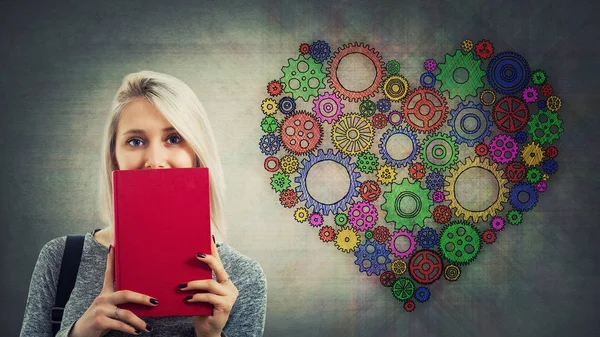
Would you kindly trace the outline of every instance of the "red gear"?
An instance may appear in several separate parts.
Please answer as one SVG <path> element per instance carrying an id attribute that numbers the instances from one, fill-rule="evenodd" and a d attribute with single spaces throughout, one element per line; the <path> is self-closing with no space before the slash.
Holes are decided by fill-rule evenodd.
<path id="1" fill-rule="evenodd" d="M 545 154 L 547 157 L 552 159 L 556 157 L 558 154 L 558 150 L 556 147 L 552 146 L 550 146 L 550 147 L 546 149 Z"/>
<path id="2" fill-rule="evenodd" d="M 325 226 L 321 228 L 319 232 L 320 239 L 324 242 L 329 242 L 334 240 L 335 238 L 335 232 L 332 227 L 328 226 Z"/>
<path id="3" fill-rule="evenodd" d="M 419 87 L 408 94 L 404 101 L 402 113 L 405 121 L 414 129 L 421 132 L 431 132 L 441 127 L 446 119 L 448 111 L 448 107 L 445 98 L 441 92 L 433 88 L 427 88 Z M 424 106 L 428 109 L 421 110 Z"/>
<path id="4" fill-rule="evenodd" d="M 381 113 L 375 113 L 372 118 L 372 122 L 373 126 L 377 129 L 382 129 L 387 125 L 388 121 L 388 119 L 385 114 Z"/>
<path id="5" fill-rule="evenodd" d="M 269 172 L 275 172 L 279 169 L 280 165 L 280 162 L 278 158 L 273 156 L 270 156 L 266 158 L 264 162 L 264 168 Z M 273 161 L 275 164 L 275 166 L 271 168 L 269 167 L 269 163 Z"/>
<path id="6" fill-rule="evenodd" d="M 519 162 L 511 162 L 513 163 L 509 164 L 505 170 L 505 175 L 509 181 L 514 183 L 517 182 L 521 181 L 525 178 L 527 171 L 526 166 Z"/>
<path id="7" fill-rule="evenodd" d="M 381 193 L 381 189 L 377 182 L 372 180 L 368 180 L 368 181 L 363 182 L 360 187 L 360 192 L 361 196 L 364 200 L 368 202 L 372 202 L 378 199 Z"/>
<path id="8" fill-rule="evenodd" d="M 409 168 L 409 174 L 411 178 L 415 180 L 419 180 L 423 178 L 425 176 L 425 172 L 424 165 L 421 163 L 413 163 Z"/>
<path id="9" fill-rule="evenodd" d="M 452 216 L 451 210 L 449 206 L 443 205 L 438 205 L 434 210 L 433 215 L 435 223 L 436 222 L 442 224 L 444 224 L 450 221 Z"/>
<path id="10" fill-rule="evenodd" d="M 305 43 L 302 43 L 299 48 L 300 53 L 304 55 L 308 54 L 310 52 L 310 48 L 309 44 Z"/>
<path id="11" fill-rule="evenodd" d="M 383 286 L 388 287 L 392 287 L 395 281 L 396 281 L 396 277 L 394 273 L 390 271 L 386 271 L 380 275 L 380 281 Z"/>
<path id="12" fill-rule="evenodd" d="M 506 96 L 498 101 L 494 107 L 493 116 L 494 121 L 498 128 L 506 132 L 515 132 L 523 128 L 527 123 L 529 119 L 529 109 L 524 101 L 516 97 L 510 96 Z"/>
<path id="13" fill-rule="evenodd" d="M 283 88 L 281 83 L 277 80 L 272 80 L 274 81 L 269 82 L 267 86 L 267 90 L 270 95 L 274 97 L 280 94 L 281 93 Z"/>
<path id="14" fill-rule="evenodd" d="M 282 121 L 280 131 L 280 138 L 282 143 L 289 152 L 297 155 L 301 155 L 309 153 L 319 146 L 322 138 L 323 130 L 321 125 L 314 116 L 304 111 L 298 111 L 289 115 Z"/>
<path id="15" fill-rule="evenodd" d="M 432 250 L 427 249 L 423 249 L 414 254 L 409 260 L 408 267 L 411 277 L 416 281 L 422 284 L 431 284 L 441 277 L 443 270 L 443 266 L 442 259 L 438 253 Z"/>
<path id="16" fill-rule="evenodd" d="M 488 147 L 486 144 L 482 143 L 476 146 L 475 151 L 477 155 L 482 157 L 486 155 L 488 152 Z"/>
<path id="17" fill-rule="evenodd" d="M 390 233 L 387 227 L 381 226 L 377 226 L 373 231 L 373 238 L 378 242 L 383 243 L 389 240 Z"/>
<path id="18" fill-rule="evenodd" d="M 475 47 L 475 51 L 476 55 L 480 57 L 481 59 L 485 59 L 489 58 L 493 54 L 494 50 L 493 44 L 490 41 L 486 40 L 482 40 L 477 43 Z"/>
<path id="19" fill-rule="evenodd" d="M 552 95 L 553 91 L 553 90 L 552 86 L 546 83 L 541 86 L 541 92 L 543 96 L 548 97 Z"/>
<path id="20" fill-rule="evenodd" d="M 415 309 L 415 305 L 413 301 L 411 300 L 409 300 L 405 302 L 403 307 L 407 312 L 411 312 Z"/>
<path id="21" fill-rule="evenodd" d="M 486 230 L 482 232 L 482 239 L 485 243 L 489 244 L 493 243 L 496 239 L 496 234 L 493 230 L 489 229 Z"/>
<path id="22" fill-rule="evenodd" d="M 281 204 L 286 208 L 291 208 L 295 206 L 297 204 L 298 200 L 298 196 L 295 190 L 289 189 L 282 191 L 279 199 Z"/>

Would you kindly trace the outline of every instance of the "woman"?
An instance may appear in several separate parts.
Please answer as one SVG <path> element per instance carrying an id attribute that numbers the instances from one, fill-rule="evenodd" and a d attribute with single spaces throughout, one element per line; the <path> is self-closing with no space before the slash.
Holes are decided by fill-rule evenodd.
<path id="1" fill-rule="evenodd" d="M 86 234 L 81 261 L 75 285 L 64 311 L 61 326 L 57 336 L 81 337 L 86 336 L 124 336 L 139 333 L 150 336 L 261 336 L 264 328 L 266 309 L 266 279 L 260 264 L 241 254 L 223 242 L 226 233 L 223 212 L 224 181 L 221 165 L 212 131 L 202 105 L 191 89 L 183 82 L 169 75 L 147 71 L 126 75 L 115 97 L 105 131 L 101 163 L 100 186 L 100 211 L 106 228 Z M 112 170 L 206 167 L 210 169 L 210 190 L 211 224 L 217 240 L 213 237 L 212 255 L 199 254 L 196 258 L 206 263 L 214 272 L 214 280 L 194 280 L 178 286 L 182 291 L 190 293 L 189 300 L 213 303 L 214 309 L 213 316 L 179 317 L 149 317 L 143 320 L 127 310 L 117 308 L 118 304 L 130 302 L 152 306 L 160 305 L 155 298 L 126 290 L 115 291 L 113 284 L 114 251 L 112 247 L 113 238 L 112 189 Z M 55 300 L 56 288 L 66 237 L 59 237 L 49 242 L 42 248 L 32 276 L 22 329 L 21 336 L 52 336 L 50 312 Z"/>

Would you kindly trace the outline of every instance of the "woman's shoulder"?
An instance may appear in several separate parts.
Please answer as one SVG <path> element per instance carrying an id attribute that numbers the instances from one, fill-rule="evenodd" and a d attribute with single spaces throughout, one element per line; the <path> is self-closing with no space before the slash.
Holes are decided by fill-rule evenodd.
<path id="1" fill-rule="evenodd" d="M 233 273 L 239 277 L 243 276 L 250 277 L 254 279 L 265 279 L 265 275 L 261 266 L 257 261 L 250 257 L 241 253 L 226 243 L 221 243 L 218 247 L 219 256 L 225 268 L 230 274 Z"/>
<path id="2" fill-rule="evenodd" d="M 41 248 L 38 258 L 38 260 L 44 261 L 53 262 L 61 261 L 65 250 L 67 239 L 67 234 L 50 240 Z M 89 232 L 85 234 L 81 234 L 81 236 L 84 236 L 84 242 L 89 240 L 93 238 Z"/>

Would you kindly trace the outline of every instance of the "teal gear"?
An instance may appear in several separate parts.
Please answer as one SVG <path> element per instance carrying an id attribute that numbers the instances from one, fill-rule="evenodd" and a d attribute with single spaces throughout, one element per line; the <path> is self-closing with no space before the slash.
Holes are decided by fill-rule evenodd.
<path id="1" fill-rule="evenodd" d="M 282 192 L 290 187 L 290 180 L 288 176 L 282 172 L 278 172 L 272 176 L 271 181 L 271 185 L 273 189 L 277 192 Z"/>
<path id="2" fill-rule="evenodd" d="M 442 133 L 430 134 L 424 141 L 423 141 L 420 154 L 424 164 L 432 170 L 446 170 L 455 165 L 458 157 L 458 146 L 454 140 L 448 135 Z"/>
<path id="3" fill-rule="evenodd" d="M 336 224 L 339 226 L 344 226 L 346 225 L 348 221 L 348 217 L 347 214 L 343 213 L 337 213 L 334 219 Z"/>
<path id="4" fill-rule="evenodd" d="M 482 60 L 473 58 L 473 52 L 464 53 L 460 50 L 456 50 L 455 55 L 445 54 L 445 63 L 437 63 L 441 71 L 435 78 L 441 83 L 440 91 L 448 91 L 451 99 L 458 96 L 463 100 L 468 96 L 477 96 L 477 89 L 485 87 L 481 79 L 485 76 L 485 71 L 481 69 Z M 457 82 L 455 78 L 455 71 L 462 68 L 468 72 L 468 79 L 463 83 Z"/>
<path id="5" fill-rule="evenodd" d="M 477 228 L 468 222 L 466 221 L 451 221 L 444 228 L 440 237 L 439 246 L 441 252 L 444 257 L 445 258 L 452 263 L 463 265 L 467 264 L 473 261 L 482 247 L 481 236 Z"/>
<path id="6" fill-rule="evenodd" d="M 560 134 L 564 131 L 562 127 L 562 120 L 558 117 L 558 113 L 552 111 L 548 109 L 540 110 L 536 113 L 531 115 L 528 124 L 529 128 L 528 133 L 532 135 L 533 141 L 538 142 L 542 145 L 547 144 L 552 144 L 553 141 L 560 138 Z M 545 121 L 541 123 L 540 118 L 545 115 Z M 552 127 L 556 128 L 553 133 Z"/>
<path id="7" fill-rule="evenodd" d="M 430 209 L 434 202 L 428 196 L 429 190 L 421 188 L 419 181 L 412 183 L 405 177 L 400 184 L 392 183 L 392 190 L 384 193 L 385 202 L 381 205 L 381 209 L 387 212 L 385 221 L 395 223 L 395 228 L 399 229 L 406 227 L 408 231 L 412 231 L 414 225 L 423 225 L 424 219 L 432 216 Z M 414 204 L 413 210 L 406 210 L 406 203 L 402 206 L 402 201 L 408 197 Z"/>
<path id="8" fill-rule="evenodd" d="M 322 68 L 324 64 L 316 62 L 316 61 L 308 55 L 299 55 L 297 59 L 288 58 L 288 66 L 281 67 L 284 76 L 280 78 L 280 82 L 285 84 L 283 90 L 287 93 L 291 94 L 294 100 L 301 98 L 305 101 L 308 101 L 311 96 L 317 98 L 319 89 L 323 89 L 326 87 L 324 82 L 326 75 Z M 300 63 L 305 63 L 307 67 L 306 71 L 301 71 L 299 67 Z"/>
<path id="9" fill-rule="evenodd" d="M 514 225 L 518 225 L 522 222 L 523 216 L 523 214 L 517 210 L 513 209 L 514 210 L 510 210 L 507 214 L 507 220 L 509 224 Z"/>
<path id="10" fill-rule="evenodd" d="M 361 102 L 359 106 L 359 109 L 361 116 L 365 117 L 369 117 L 374 115 L 376 111 L 377 108 L 376 103 L 368 99 L 366 99 Z"/>
<path id="11" fill-rule="evenodd" d="M 399 277 L 394 283 L 392 287 L 392 292 L 395 298 L 401 301 L 406 301 L 414 295 L 415 290 L 415 286 L 413 282 L 409 278 L 403 277 Z"/>
<path id="12" fill-rule="evenodd" d="M 360 171 L 361 171 L 367 174 L 371 173 L 378 169 L 378 160 L 377 156 L 369 152 L 365 152 L 359 155 L 356 163 Z"/>
<path id="13" fill-rule="evenodd" d="M 531 76 L 531 80 L 533 84 L 537 85 L 541 85 L 545 83 L 547 78 L 547 77 L 544 71 L 540 70 L 536 70 L 538 71 L 533 72 Z"/>
<path id="14" fill-rule="evenodd" d="M 386 65 L 386 69 L 387 75 L 396 75 L 399 73 L 400 69 L 400 64 L 398 61 L 394 60 L 389 60 Z"/>
<path id="15" fill-rule="evenodd" d="M 276 118 L 272 116 L 268 116 L 264 118 L 263 118 L 261 122 L 261 126 L 262 130 L 266 133 L 271 133 L 275 132 L 278 127 L 278 123 Z"/>
<path id="16" fill-rule="evenodd" d="M 542 174 L 540 169 L 534 167 L 532 168 L 531 168 L 527 171 L 526 178 L 529 183 L 535 184 L 539 182 L 542 178 Z"/>

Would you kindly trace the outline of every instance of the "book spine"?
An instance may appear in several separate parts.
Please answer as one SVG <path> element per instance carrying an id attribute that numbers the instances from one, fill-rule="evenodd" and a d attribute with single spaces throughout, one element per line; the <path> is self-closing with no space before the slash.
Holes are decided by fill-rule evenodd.
<path id="1" fill-rule="evenodd" d="M 118 213 L 117 208 L 118 207 L 117 194 L 118 176 L 117 171 L 113 171 L 113 190 L 112 188 L 113 195 L 113 225 L 114 255 L 114 274 L 116 291 L 121 290 L 120 280 L 121 280 L 119 271 L 120 267 L 119 249 L 119 244 L 118 240 L 119 236 L 117 233 L 119 227 L 118 224 L 119 220 L 117 216 Z"/>

